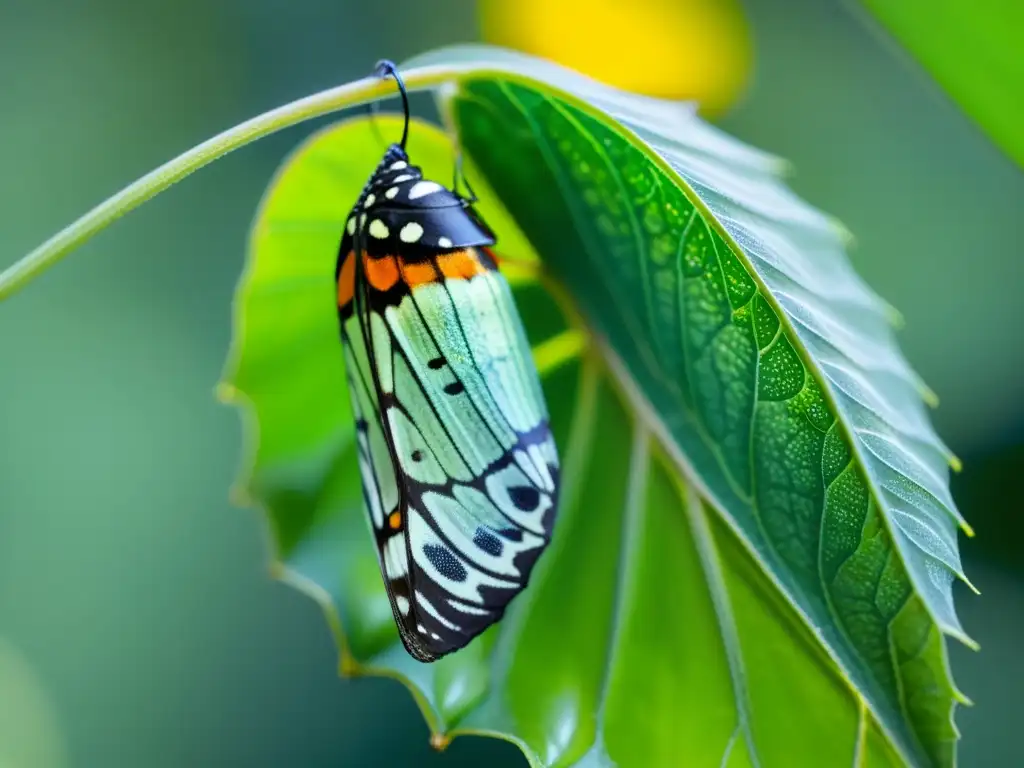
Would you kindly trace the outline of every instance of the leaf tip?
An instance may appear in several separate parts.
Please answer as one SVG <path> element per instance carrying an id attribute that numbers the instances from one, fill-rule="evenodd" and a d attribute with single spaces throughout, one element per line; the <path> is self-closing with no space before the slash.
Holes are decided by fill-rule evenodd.
<path id="1" fill-rule="evenodd" d="M 446 734 L 438 732 L 433 732 L 430 737 L 430 744 L 432 748 L 439 752 L 444 751 L 451 742 L 451 737 Z"/>
<path id="2" fill-rule="evenodd" d="M 961 460 L 956 455 L 950 454 L 948 460 L 949 465 L 953 472 L 960 473 L 963 467 Z M 973 537 L 974 533 L 970 526 L 963 522 L 962 526 L 969 537 Z"/>
<path id="3" fill-rule="evenodd" d="M 772 156 L 770 163 L 770 171 L 781 180 L 789 180 L 795 177 L 796 173 L 796 166 L 792 161 L 782 157 Z"/>
<path id="4" fill-rule="evenodd" d="M 958 704 L 968 707 L 974 707 L 974 702 L 970 698 L 955 686 L 953 686 L 953 697 Z"/>
<path id="5" fill-rule="evenodd" d="M 965 574 L 961 573 L 960 572 L 959 576 L 962 582 L 976 595 L 981 595 L 980 591 L 968 578 Z"/>
<path id="6" fill-rule="evenodd" d="M 885 308 L 885 313 L 888 321 L 892 328 L 898 331 L 904 329 L 906 325 L 905 317 L 902 312 L 890 304 L 886 303 Z M 932 390 L 922 383 L 922 390 L 926 398 L 934 398 L 936 406 L 938 403 L 938 397 Z"/>
<path id="7" fill-rule="evenodd" d="M 218 383 L 214 389 L 214 395 L 217 400 L 224 404 L 231 405 L 235 404 L 238 394 L 237 388 L 232 383 L 223 381 Z"/>
<path id="8" fill-rule="evenodd" d="M 844 247 L 848 250 L 854 250 L 857 246 L 857 241 L 856 237 L 850 229 L 837 218 L 829 216 L 828 221 L 834 233 L 839 239 Z"/>
<path id="9" fill-rule="evenodd" d="M 967 648 L 975 652 L 980 651 L 981 647 L 979 643 L 964 632 L 963 629 L 958 628 L 954 630 L 947 629 L 947 634 L 956 639 Z"/>
<path id="10" fill-rule="evenodd" d="M 922 381 L 918 381 L 918 389 L 920 394 L 926 405 L 933 409 L 938 407 L 940 403 L 939 396 L 926 384 Z"/>

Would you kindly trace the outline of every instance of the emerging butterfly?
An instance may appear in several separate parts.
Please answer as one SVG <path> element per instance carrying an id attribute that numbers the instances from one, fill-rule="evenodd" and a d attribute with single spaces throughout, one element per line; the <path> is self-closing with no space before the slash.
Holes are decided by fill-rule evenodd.
<path id="1" fill-rule="evenodd" d="M 471 207 L 474 201 L 423 177 L 405 153 L 410 116 L 405 88 L 392 63 L 378 63 L 377 74 L 394 76 L 403 100 L 406 121 L 401 143 L 390 145 L 347 220 L 336 267 L 338 307 L 349 387 L 354 411 L 364 497 L 393 614 L 406 650 L 418 660 L 429 662 L 458 649 L 502 617 L 509 602 L 525 587 L 532 568 L 550 539 L 558 500 L 559 478 L 558 460 L 543 395 L 528 343 L 509 288 L 490 249 L 496 238 Z"/>

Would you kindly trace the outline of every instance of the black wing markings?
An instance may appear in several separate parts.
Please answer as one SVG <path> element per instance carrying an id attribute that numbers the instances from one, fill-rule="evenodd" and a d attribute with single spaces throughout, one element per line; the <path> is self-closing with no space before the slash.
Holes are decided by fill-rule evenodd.
<path id="1" fill-rule="evenodd" d="M 511 600 L 508 589 L 482 584 L 477 588 L 481 601 L 474 604 L 448 591 L 442 584 L 426 575 L 419 585 L 408 522 L 411 507 L 423 519 L 439 542 L 450 551 L 466 558 L 443 531 L 421 498 L 426 489 L 453 497 L 456 481 L 449 476 L 441 487 L 421 483 L 404 472 L 393 437 L 383 417 L 387 408 L 398 408 L 419 432 L 416 420 L 395 394 L 382 391 L 372 316 L 376 313 L 387 335 L 393 371 L 397 356 L 401 356 L 416 386 L 421 388 L 436 420 L 468 468 L 468 461 L 426 391 L 422 379 L 377 305 L 386 308 L 385 295 L 369 284 L 363 268 L 365 234 L 360 227 L 349 257 L 356 259 L 353 304 L 369 371 L 365 371 L 343 324 L 342 333 L 357 369 L 358 378 L 371 408 L 376 407 L 375 414 L 361 414 L 364 421 L 375 419 L 387 446 L 398 496 L 407 562 L 405 575 L 393 580 L 383 566 L 385 545 L 396 533 L 388 530 L 387 514 L 367 429 L 366 458 L 374 476 L 374 489 L 385 523 L 377 532 L 378 553 L 392 607 L 404 643 L 412 655 L 427 662 L 461 646 L 501 618 Z M 485 481 L 493 472 L 515 464 L 512 452 L 551 438 L 546 419 L 525 434 L 515 429 L 496 401 L 494 409 L 516 439 L 512 448 L 506 449 L 475 401 L 469 401 L 503 453 L 467 483 L 490 500 Z M 522 578 L 509 582 L 507 574 L 500 574 L 473 561 L 468 565 L 491 578 L 506 582 L 517 594 L 527 583 L 532 566 L 550 540 L 548 526 L 542 524 L 541 545 L 515 554 L 515 562 Z M 427 363 L 432 370 L 448 364 L 454 379 L 464 387 L 462 379 L 450 365 L 413 292 L 407 290 L 427 334 L 440 355 Z M 453 316 L 474 369 L 485 379 L 459 314 L 456 310 Z M 508 516 L 499 505 L 493 506 L 507 525 L 500 533 L 518 534 L 519 541 L 528 529 Z M 458 625 L 437 607 L 448 602 L 457 613 Z M 409 603 L 407 612 L 402 614 L 395 599 L 403 596 Z M 453 294 L 442 277 L 451 307 L 457 307 Z M 549 494 L 555 505 L 557 490 Z M 433 256 L 434 269 L 440 275 L 440 270 Z M 557 473 L 553 479 L 557 489 Z M 519 565 L 520 557 L 527 561 Z"/>

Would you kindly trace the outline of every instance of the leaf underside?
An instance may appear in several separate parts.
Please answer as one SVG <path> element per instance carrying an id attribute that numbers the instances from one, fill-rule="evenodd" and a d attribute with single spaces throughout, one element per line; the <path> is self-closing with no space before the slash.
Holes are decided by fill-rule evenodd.
<path id="1" fill-rule="evenodd" d="M 344 123 L 315 135 L 290 158 L 268 192 L 254 226 L 249 264 L 237 298 L 235 345 L 223 392 L 248 404 L 252 467 L 242 490 L 267 513 L 282 574 L 320 599 L 342 643 L 344 672 L 396 675 L 410 687 L 440 741 L 460 732 L 486 733 L 515 741 L 533 765 L 676 765 L 684 754 L 688 765 L 952 765 L 955 759 L 954 700 L 943 633 L 964 637 L 952 607 L 951 582 L 960 572 L 945 450 L 928 425 L 917 380 L 894 346 L 885 307 L 850 270 L 837 228 L 778 183 L 779 162 L 720 135 L 683 107 L 617 93 L 560 70 L 490 49 L 464 48 L 436 53 L 420 62 L 465 61 L 465 71 L 443 95 L 442 111 L 458 133 L 483 216 L 499 234 L 498 252 L 513 264 L 541 257 L 547 291 L 529 269 L 509 273 L 536 354 L 564 467 L 565 488 L 553 543 L 503 622 L 462 651 L 429 666 L 404 653 L 395 630 L 364 515 L 334 309 L 333 264 L 342 222 L 384 147 L 365 119 Z M 449 178 L 453 151 L 443 132 L 415 123 L 408 150 L 430 178 Z M 385 118 L 380 133 L 399 129 Z"/>

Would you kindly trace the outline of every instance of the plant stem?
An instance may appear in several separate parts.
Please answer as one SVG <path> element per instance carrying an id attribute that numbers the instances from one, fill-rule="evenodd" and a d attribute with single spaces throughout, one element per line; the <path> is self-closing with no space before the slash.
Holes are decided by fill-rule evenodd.
<path id="1" fill-rule="evenodd" d="M 250 142 L 309 119 L 385 97 L 398 95 L 393 82 L 371 77 L 322 91 L 269 111 L 225 131 L 196 146 L 152 171 L 107 199 L 52 237 L 0 274 L 0 301 L 6 299 L 44 271 L 120 217 L 205 165 Z M 402 71 L 402 76 L 409 90 L 420 90 L 436 86 L 451 79 L 454 71 L 451 67 L 433 66 Z"/>

